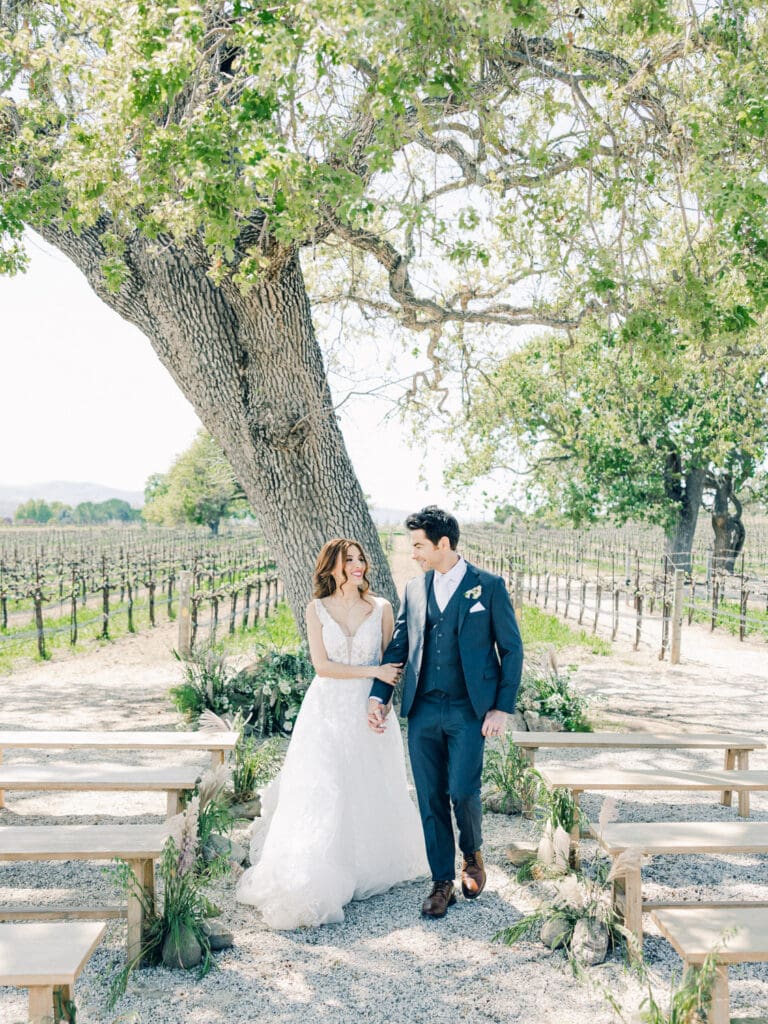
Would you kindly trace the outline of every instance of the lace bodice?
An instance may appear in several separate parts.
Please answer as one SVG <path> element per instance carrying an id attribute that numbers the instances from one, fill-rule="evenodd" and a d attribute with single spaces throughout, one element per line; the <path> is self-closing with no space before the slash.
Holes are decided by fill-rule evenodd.
<path id="1" fill-rule="evenodd" d="M 315 608 L 321 624 L 323 641 L 329 661 L 351 665 L 377 665 L 381 659 L 383 598 L 373 597 L 374 607 L 370 614 L 363 620 L 354 635 L 347 636 L 340 625 L 330 614 L 318 598 L 315 602 Z"/>

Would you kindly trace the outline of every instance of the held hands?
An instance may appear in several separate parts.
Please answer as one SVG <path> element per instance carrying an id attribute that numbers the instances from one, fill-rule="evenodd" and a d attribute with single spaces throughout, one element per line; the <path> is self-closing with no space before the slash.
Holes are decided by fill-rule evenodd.
<path id="1" fill-rule="evenodd" d="M 392 686 L 396 685 L 401 675 L 402 663 L 388 663 L 377 666 L 373 677 Z"/>
<path id="2" fill-rule="evenodd" d="M 384 704 L 375 698 L 369 698 L 368 707 L 368 724 L 372 731 L 379 733 L 383 733 L 386 728 L 385 720 L 391 708 L 391 704 Z"/>
<path id="3" fill-rule="evenodd" d="M 486 713 L 481 730 L 483 737 L 499 736 L 501 737 L 505 735 L 507 726 L 507 714 L 499 710 L 491 710 Z"/>

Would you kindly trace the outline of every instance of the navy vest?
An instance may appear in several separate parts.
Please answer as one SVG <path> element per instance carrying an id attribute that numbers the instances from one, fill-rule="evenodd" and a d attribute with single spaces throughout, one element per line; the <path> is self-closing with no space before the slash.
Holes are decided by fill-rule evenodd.
<path id="1" fill-rule="evenodd" d="M 419 688 L 422 693 L 440 691 L 455 699 L 468 698 L 468 692 L 461 663 L 458 638 L 459 613 L 461 597 L 461 587 L 460 583 L 442 613 L 434 596 L 434 587 L 430 585 L 427 604 L 425 635 Z"/>

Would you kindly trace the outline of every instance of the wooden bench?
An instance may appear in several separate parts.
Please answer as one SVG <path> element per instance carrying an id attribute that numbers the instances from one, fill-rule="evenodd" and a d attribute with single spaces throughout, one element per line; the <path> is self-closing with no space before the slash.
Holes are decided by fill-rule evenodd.
<path id="1" fill-rule="evenodd" d="M 112 860 L 118 857 L 128 862 L 151 902 L 154 897 L 154 862 L 160 855 L 168 833 L 167 824 L 125 825 L 62 825 L 48 826 L 0 826 L 0 861 Z M 134 890 L 127 895 L 127 953 L 129 961 L 139 953 L 144 924 L 144 905 Z M 0 919 L 27 917 L 49 917 L 52 911 L 48 908 L 35 909 L 26 908 L 22 911 L 0 909 Z M 89 916 L 98 916 L 99 910 L 83 912 Z M 113 911 L 108 911 L 101 916 L 115 916 Z M 80 915 L 77 910 L 72 909 L 68 913 Z"/>
<path id="2" fill-rule="evenodd" d="M 233 750 L 237 743 L 239 733 L 225 730 L 192 732 L 152 731 L 60 731 L 0 730 L 0 764 L 5 749 L 70 749 L 145 750 L 200 750 L 210 752 L 212 768 L 224 763 L 225 753 Z M 0 807 L 4 806 L 2 788 L 0 790 Z"/>
<path id="3" fill-rule="evenodd" d="M 738 793 L 738 812 L 741 817 L 749 817 L 749 794 L 753 791 L 768 791 L 768 771 L 682 771 L 645 769 L 623 770 L 611 768 L 583 768 L 576 766 L 547 766 L 539 769 L 541 776 L 550 788 L 565 788 L 571 791 L 576 802 L 583 791 L 723 791 L 726 787 Z M 574 829 L 574 839 L 578 841 L 578 833 Z"/>
<path id="4" fill-rule="evenodd" d="M 768 853 L 768 822 L 738 822 L 702 822 L 608 823 L 596 837 L 599 844 L 614 862 L 623 853 L 628 850 L 644 855 L 757 854 Z M 658 904 L 644 905 L 642 901 L 641 870 L 640 865 L 629 867 L 614 882 L 614 903 L 624 920 L 624 925 L 636 937 L 638 950 L 642 949 L 642 911 Z M 713 906 L 722 907 L 722 903 Z"/>
<path id="5" fill-rule="evenodd" d="M 724 751 L 724 770 L 749 770 L 749 754 L 756 749 L 766 749 L 766 741 L 747 735 L 710 733 L 692 734 L 684 733 L 670 734 L 610 732 L 577 733 L 548 731 L 544 732 L 512 731 L 512 739 L 524 752 L 531 765 L 535 764 L 536 753 L 540 748 L 555 749 L 571 748 L 582 749 L 668 749 L 672 750 L 709 749 Z M 721 799 L 722 804 L 730 807 L 732 800 L 731 790 L 724 790 Z"/>
<path id="6" fill-rule="evenodd" d="M 167 817 L 178 813 L 181 790 L 193 790 L 201 772 L 195 767 L 155 767 L 61 763 L 59 764 L 33 765 L 25 764 L 0 766 L 0 790 L 11 791 L 38 791 L 165 791 L 167 795 Z"/>
<path id="7" fill-rule="evenodd" d="M 712 908 L 690 905 L 682 907 L 653 910 L 652 917 L 661 931 L 681 957 L 686 968 L 698 969 L 709 954 L 716 949 L 717 972 L 707 1024 L 731 1024 L 728 985 L 728 965 L 733 964 L 768 960 L 768 907 L 745 906 Z"/>
<path id="8" fill-rule="evenodd" d="M 98 922 L 49 922 L 51 923 L 0 924 L 0 986 L 6 985 L 27 988 L 29 992 L 28 1017 L 30 1024 L 39 1024 L 54 1017 L 54 990 L 59 990 L 64 1001 L 72 1001 L 74 983 L 104 933 L 106 924 Z"/>

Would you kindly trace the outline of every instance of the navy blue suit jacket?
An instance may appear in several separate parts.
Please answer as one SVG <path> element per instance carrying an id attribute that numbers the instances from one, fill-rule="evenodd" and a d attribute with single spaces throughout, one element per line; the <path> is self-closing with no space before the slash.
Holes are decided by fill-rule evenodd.
<path id="1" fill-rule="evenodd" d="M 491 708 L 513 713 L 522 672 L 523 647 L 515 615 L 503 578 L 467 564 L 466 573 L 459 585 L 459 611 L 458 640 L 461 663 L 471 703 L 476 714 L 481 719 Z M 408 716 L 416 696 L 421 667 L 426 624 L 427 601 L 433 571 L 408 581 L 391 640 L 383 655 L 382 663 L 404 663 L 401 714 Z M 389 703 L 394 688 L 378 679 L 372 685 L 371 695 Z M 478 604 L 483 607 L 471 613 L 470 608 Z M 472 597 L 466 597 L 468 591 L 474 592 Z"/>

